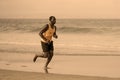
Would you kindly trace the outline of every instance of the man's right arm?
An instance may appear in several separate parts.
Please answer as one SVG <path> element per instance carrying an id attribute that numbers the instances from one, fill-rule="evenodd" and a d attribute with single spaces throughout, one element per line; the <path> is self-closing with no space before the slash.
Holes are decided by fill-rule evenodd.
<path id="1" fill-rule="evenodd" d="M 47 31 L 48 27 L 48 24 L 47 24 L 44 26 L 43 27 L 39 33 L 39 35 L 43 40 L 47 41 L 47 40 L 43 35 L 43 33 Z"/>

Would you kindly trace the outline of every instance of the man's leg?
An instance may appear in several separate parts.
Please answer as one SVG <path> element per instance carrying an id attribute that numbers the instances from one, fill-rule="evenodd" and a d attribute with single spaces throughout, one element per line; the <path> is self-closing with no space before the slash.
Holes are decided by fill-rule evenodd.
<path id="1" fill-rule="evenodd" d="M 47 69 L 47 67 L 51 60 L 53 56 L 53 51 L 50 51 L 48 54 L 47 60 L 45 65 L 44 69 Z"/>
<path id="2" fill-rule="evenodd" d="M 34 63 L 38 57 L 47 58 L 49 53 L 49 45 L 47 43 L 41 42 L 41 46 L 42 48 L 44 53 L 42 54 L 37 55 L 39 54 L 37 54 L 34 56 L 33 61 Z"/>
<path id="3" fill-rule="evenodd" d="M 36 54 L 33 59 L 33 62 L 35 62 L 38 57 L 37 54 Z"/>
<path id="4" fill-rule="evenodd" d="M 38 57 L 45 58 L 47 58 L 49 53 L 50 52 L 44 52 L 44 54 L 39 54 L 41 55 L 36 54 L 33 59 L 33 63 L 34 62 L 36 61 Z"/>

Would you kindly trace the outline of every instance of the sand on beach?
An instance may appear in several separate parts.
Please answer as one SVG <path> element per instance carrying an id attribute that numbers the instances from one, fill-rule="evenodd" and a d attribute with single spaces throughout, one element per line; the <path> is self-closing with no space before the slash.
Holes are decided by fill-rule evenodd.
<path id="1" fill-rule="evenodd" d="M 0 69 L 0 79 L 3 80 L 119 80 L 120 78 L 112 78 L 102 77 L 88 76 L 73 75 L 69 75 L 57 74 L 45 74 L 36 72 L 32 72 L 18 71 L 8 70 L 4 70 Z"/>
<path id="2" fill-rule="evenodd" d="M 55 55 L 52 60 L 52 61 L 49 66 L 52 69 L 48 69 L 49 74 L 45 74 L 45 70 L 43 68 L 46 59 L 39 58 L 36 63 L 33 63 L 32 60 L 34 56 L 34 54 L 38 54 L 42 52 L 40 45 L 40 39 L 38 35 L 38 33 L 24 33 L 14 32 L 4 33 L 4 32 L 0 34 L 0 79 L 5 80 L 7 79 L 12 80 L 28 79 L 30 80 L 35 79 L 48 80 L 48 78 L 50 78 L 49 80 L 61 80 L 61 79 L 65 80 L 67 79 L 72 80 L 76 80 L 80 79 L 85 80 L 119 80 L 120 76 L 120 68 L 119 70 L 120 64 L 120 45 L 119 47 L 120 41 L 119 43 L 120 38 L 117 34 L 117 36 L 107 35 L 102 35 L 82 34 L 73 34 L 75 33 L 67 34 L 63 34 L 59 33 L 60 35 L 58 40 L 54 40 L 55 48 Z M 13 70 L 14 71 L 9 71 L 9 70 Z M 21 71 L 23 72 L 18 72 Z"/>
<path id="3" fill-rule="evenodd" d="M 77 75 L 94 76 L 104 77 L 115 78 L 119 78 L 120 74 L 120 69 L 119 71 L 120 63 L 119 61 L 120 57 L 118 56 L 87 56 L 73 56 L 55 55 L 52 60 L 52 61 L 49 65 L 48 73 L 63 74 Z M 46 73 L 46 70 L 44 70 L 44 66 L 46 59 L 40 58 L 38 58 L 35 64 L 32 60 L 34 56 L 34 54 L 25 54 L 9 53 L 0 53 L 0 65 L 1 63 L 0 69 L 13 70 L 20 71 L 33 72 L 37 72 Z"/>

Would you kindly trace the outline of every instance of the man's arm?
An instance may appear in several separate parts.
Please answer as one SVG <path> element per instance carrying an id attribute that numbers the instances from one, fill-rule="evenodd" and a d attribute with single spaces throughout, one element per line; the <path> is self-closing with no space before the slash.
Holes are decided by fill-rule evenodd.
<path id="1" fill-rule="evenodd" d="M 57 28 L 56 27 L 55 25 L 55 31 L 53 35 L 53 37 L 57 39 L 58 37 L 56 33 Z"/>
<path id="2" fill-rule="evenodd" d="M 46 24 L 41 30 L 39 33 L 39 35 L 43 40 L 47 41 L 47 40 L 43 35 L 44 31 L 45 33 L 48 28 L 48 24 Z"/>

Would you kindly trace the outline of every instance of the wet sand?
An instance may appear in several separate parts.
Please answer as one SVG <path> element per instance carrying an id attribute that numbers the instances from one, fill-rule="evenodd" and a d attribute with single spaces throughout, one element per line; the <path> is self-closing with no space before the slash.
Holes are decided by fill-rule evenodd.
<path id="1" fill-rule="evenodd" d="M 49 65 L 50 69 L 48 69 L 48 73 L 63 74 L 78 75 L 93 76 L 106 77 L 115 78 L 119 78 L 120 76 L 120 68 L 119 70 L 120 64 L 120 56 L 67 56 L 55 55 L 53 58 L 52 62 Z M 22 71 L 33 72 L 37 72 L 46 73 L 46 69 L 45 71 L 43 67 L 44 66 L 46 59 L 40 58 L 39 57 L 35 63 L 32 60 L 34 55 L 32 54 L 25 54 L 9 53 L 0 53 L 0 65 L 1 63 L 0 69 L 13 70 Z"/>
<path id="2" fill-rule="evenodd" d="M 73 75 L 69 75 L 55 74 L 46 74 L 35 72 L 31 72 L 19 71 L 5 70 L 1 70 L 0 68 L 0 79 L 3 80 L 119 80 L 119 78 L 112 78 L 102 77 L 88 76 Z"/>

